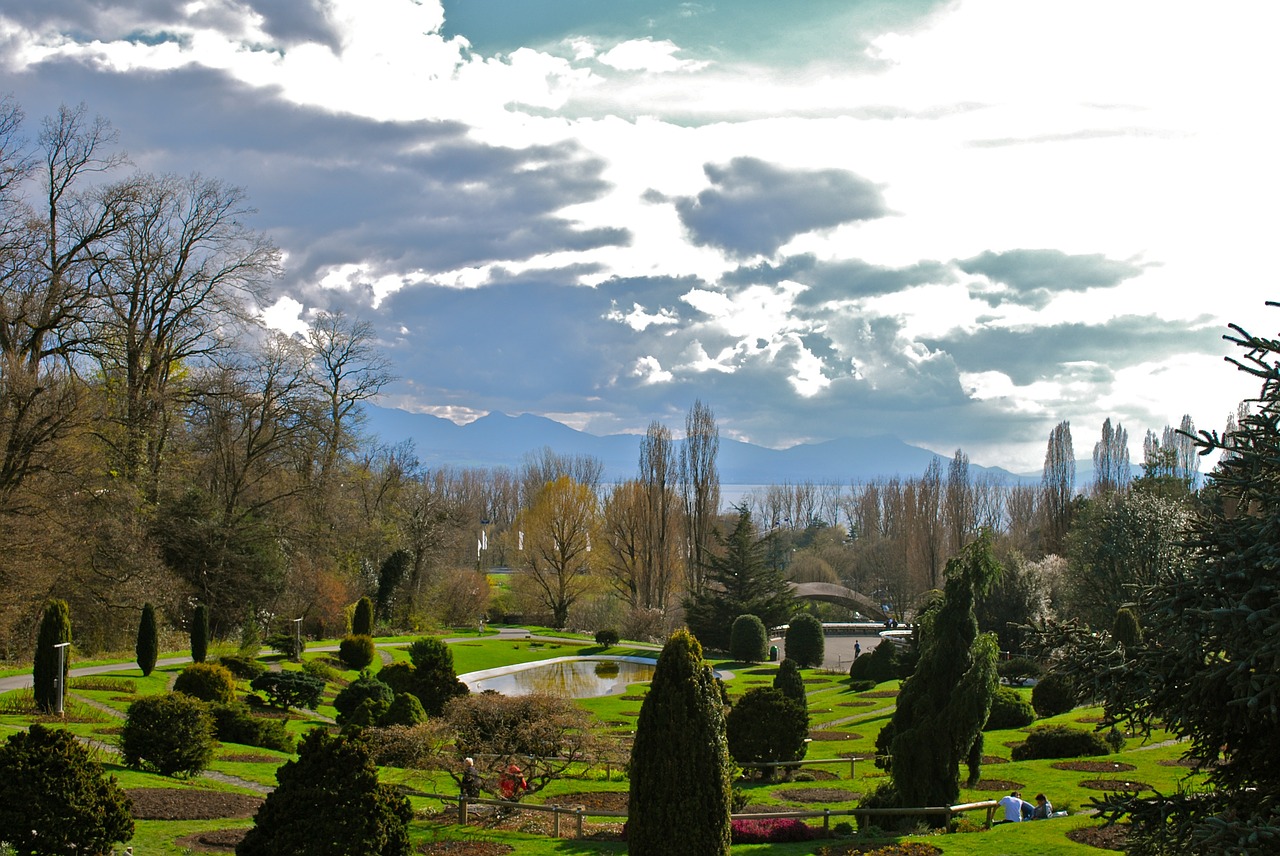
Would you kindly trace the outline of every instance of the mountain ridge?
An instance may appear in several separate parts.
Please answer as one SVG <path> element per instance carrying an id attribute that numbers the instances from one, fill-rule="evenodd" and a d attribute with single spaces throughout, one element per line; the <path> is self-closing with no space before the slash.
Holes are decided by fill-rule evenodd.
<path id="1" fill-rule="evenodd" d="M 495 411 L 463 426 L 441 417 L 374 405 L 365 407 L 366 429 L 388 445 L 412 439 L 420 462 L 428 466 L 491 467 L 519 468 L 524 457 L 545 447 L 561 454 L 589 454 L 602 460 L 605 481 L 616 482 L 637 476 L 642 434 L 594 435 L 542 416 L 525 413 L 513 416 Z M 805 482 L 830 483 L 863 483 L 879 478 L 920 476 L 935 457 L 946 467 L 950 458 L 884 434 L 865 437 L 848 437 L 776 450 L 721 436 L 717 463 L 722 484 L 759 485 Z M 1010 483 L 1038 480 L 1040 474 L 1015 474 L 1003 468 L 970 464 L 971 475 L 987 474 Z"/>

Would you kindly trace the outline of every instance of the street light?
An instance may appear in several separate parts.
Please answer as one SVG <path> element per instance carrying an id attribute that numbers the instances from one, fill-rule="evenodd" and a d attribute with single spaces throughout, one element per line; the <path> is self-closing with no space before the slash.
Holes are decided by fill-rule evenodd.
<path id="1" fill-rule="evenodd" d="M 58 716 L 62 716 L 64 712 L 66 656 L 66 649 L 70 646 L 71 642 L 64 642 L 53 645 L 58 654 L 58 664 L 55 678 L 56 694 L 55 711 Z"/>
<path id="2" fill-rule="evenodd" d="M 301 624 L 303 617 L 292 619 L 295 627 L 295 660 L 301 661 L 302 646 L 301 635 Z"/>

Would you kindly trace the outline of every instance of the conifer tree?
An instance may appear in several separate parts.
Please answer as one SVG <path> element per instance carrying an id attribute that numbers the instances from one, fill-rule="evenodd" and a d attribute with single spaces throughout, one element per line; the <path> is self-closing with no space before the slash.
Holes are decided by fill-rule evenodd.
<path id="1" fill-rule="evenodd" d="M 59 675 L 59 652 L 56 645 L 72 641 L 69 607 L 65 601 L 51 598 L 46 604 L 39 630 L 36 649 L 34 654 L 33 673 L 34 701 L 38 709 L 46 713 L 54 712 L 65 688 L 65 683 L 69 669 L 69 649 L 61 656 L 62 668 Z"/>
<path id="2" fill-rule="evenodd" d="M 204 663 L 207 656 L 209 636 L 208 614 L 207 607 L 203 604 L 199 604 L 194 608 L 190 634 L 192 660 L 196 663 Z"/>
<path id="3" fill-rule="evenodd" d="M 144 603 L 142 610 L 135 649 L 137 661 L 144 677 L 150 675 L 154 669 L 158 658 L 158 631 L 154 608 L 151 603 Z"/>
<path id="4" fill-rule="evenodd" d="M 781 662 L 773 682 L 773 687 L 781 691 L 788 697 L 807 705 L 807 698 L 803 679 L 799 666 L 796 661 L 788 657 Z"/>
<path id="5" fill-rule="evenodd" d="M 821 621 L 807 613 L 799 613 L 791 618 L 785 636 L 785 644 L 787 657 L 796 661 L 800 666 L 817 668 L 821 666 L 825 658 L 825 640 Z"/>
<path id="6" fill-rule="evenodd" d="M 367 596 L 359 599 L 355 606 L 352 621 L 352 636 L 373 636 L 373 603 Z"/>
<path id="7" fill-rule="evenodd" d="M 768 627 L 775 627 L 785 623 L 794 611 L 794 600 L 781 569 L 770 565 L 766 560 L 766 543 L 758 538 L 748 509 L 740 506 L 737 523 L 730 535 L 719 539 L 724 553 L 708 558 L 708 583 L 700 594 L 693 595 L 686 603 L 686 621 L 700 642 L 711 649 L 725 651 L 729 649 L 731 630 L 734 620 L 740 615 L 755 615 Z"/>
<path id="8" fill-rule="evenodd" d="M 913 675 L 903 682 L 893 717 L 882 735 L 890 748 L 892 781 L 898 804 L 905 807 L 950 805 L 959 798 L 959 764 L 968 761 L 970 782 L 977 781 L 982 748 L 982 731 L 998 686 L 997 664 L 998 646 L 994 633 L 980 634 L 974 611 L 975 600 L 986 593 L 1002 569 L 992 554 L 991 537 L 986 531 L 946 564 L 944 596 L 919 618 L 920 655 Z"/>
<path id="9" fill-rule="evenodd" d="M 277 772 L 278 785 L 258 810 L 254 824 L 237 847 L 237 856 L 273 856 L 296 853 L 311 856 L 409 856 L 408 824 L 414 814 L 407 798 L 378 780 L 378 773 L 367 748 L 357 740 L 332 735 L 317 727 L 302 739 L 297 759 L 284 764 Z"/>
<path id="10" fill-rule="evenodd" d="M 695 854 L 699 856 L 727 856 L 730 851 L 731 780 L 723 707 L 719 688 L 709 666 L 703 664 L 701 644 L 687 631 L 680 630 L 670 636 L 660 656 L 649 691 L 641 707 L 631 757 L 627 837 L 630 856 L 670 856 L 674 854 Z"/>

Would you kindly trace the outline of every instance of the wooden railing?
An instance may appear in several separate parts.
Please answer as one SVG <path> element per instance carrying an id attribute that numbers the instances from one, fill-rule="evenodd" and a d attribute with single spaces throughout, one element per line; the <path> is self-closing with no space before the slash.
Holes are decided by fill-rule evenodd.
<path id="1" fill-rule="evenodd" d="M 989 800 L 948 806 L 913 808 L 863 808 L 810 811 L 788 811 L 738 813 L 730 816 L 734 819 L 762 819 L 789 818 L 807 820 L 821 818 L 823 834 L 829 836 L 831 817 L 854 817 L 860 830 L 866 827 L 868 818 L 884 816 L 942 816 L 944 825 L 949 826 L 955 816 L 971 811 L 986 809 L 986 827 L 992 827 L 995 812 L 999 805 L 997 801 Z M 585 817 L 628 818 L 628 812 L 588 808 L 584 806 L 547 805 L 480 798 L 424 793 L 418 795 L 448 803 L 457 802 L 459 821 L 465 825 L 468 820 L 469 806 L 486 805 L 505 810 L 537 811 L 553 814 L 552 837 L 560 838 L 561 818 L 567 816 L 573 818 L 576 837 L 582 837 Z"/>

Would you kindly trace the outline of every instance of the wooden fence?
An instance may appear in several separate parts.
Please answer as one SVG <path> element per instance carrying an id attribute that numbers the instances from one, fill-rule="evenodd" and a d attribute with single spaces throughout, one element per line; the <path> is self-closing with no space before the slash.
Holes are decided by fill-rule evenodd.
<path id="1" fill-rule="evenodd" d="M 883 816 L 941 816 L 948 827 L 956 816 L 971 811 L 986 809 L 986 827 L 991 828 L 995 812 L 999 805 L 997 801 L 989 800 L 948 806 L 913 808 L 863 808 L 811 811 L 788 811 L 743 813 L 730 815 L 734 819 L 760 819 L 791 818 L 803 820 L 822 819 L 823 836 L 829 836 L 831 817 L 854 817 L 860 830 L 866 827 L 868 818 Z M 437 794 L 419 794 L 428 798 L 438 799 L 445 803 L 457 802 L 459 822 L 466 825 L 471 806 L 486 805 L 508 811 L 514 810 L 548 812 L 553 814 L 552 837 L 560 838 L 562 817 L 571 817 L 575 826 L 575 837 L 582 838 L 585 817 L 628 818 L 628 812 L 588 808 L 584 806 L 545 805 L 489 799 Z"/>

